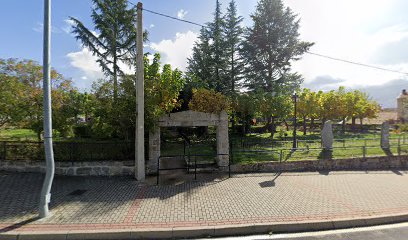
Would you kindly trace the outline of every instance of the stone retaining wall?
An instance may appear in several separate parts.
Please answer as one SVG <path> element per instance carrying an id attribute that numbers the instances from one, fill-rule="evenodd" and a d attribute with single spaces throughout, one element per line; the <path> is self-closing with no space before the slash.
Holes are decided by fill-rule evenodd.
<path id="1" fill-rule="evenodd" d="M 231 165 L 231 172 L 236 173 L 277 172 L 302 172 L 350 170 L 376 170 L 399 169 L 408 169 L 408 156 L 392 156 L 388 157 L 375 157 L 347 159 L 304 161 L 282 162 L 266 162 L 244 165 L 239 164 Z M 56 162 L 56 175 L 69 176 L 134 176 L 134 161 L 105 161 L 103 162 Z M 0 170 L 19 172 L 45 172 L 45 162 L 33 161 L 0 161 Z"/>
<path id="2" fill-rule="evenodd" d="M 125 176 L 134 175 L 134 161 L 104 161 L 102 162 L 55 162 L 55 174 L 65 176 Z M 45 161 L 42 162 L 38 161 L 0 161 L 0 170 L 10 171 L 17 172 L 45 172 Z"/>
<path id="3" fill-rule="evenodd" d="M 408 168 L 408 156 L 391 156 L 385 157 L 370 157 L 364 158 L 342 159 L 326 160 L 304 161 L 282 162 L 283 163 L 275 162 L 267 162 L 244 165 L 236 164 L 238 165 L 231 165 L 231 171 L 235 173 L 264 172 L 293 172 L 316 171 L 327 171 L 350 170 L 377 170 L 400 169 L 404 169 Z"/>

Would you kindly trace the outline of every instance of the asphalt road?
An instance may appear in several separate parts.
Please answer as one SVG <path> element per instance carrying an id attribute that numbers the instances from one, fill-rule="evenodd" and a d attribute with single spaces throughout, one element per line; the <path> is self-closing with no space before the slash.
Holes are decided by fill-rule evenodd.
<path id="1" fill-rule="evenodd" d="M 304 233 L 288 234 L 266 235 L 253 236 L 239 237 L 219 238 L 216 240 L 266 240 L 270 239 L 275 240 L 338 240 L 402 240 L 408 240 L 408 223 L 397 224 L 362 228 L 350 229 L 338 230 L 319 232 Z"/>

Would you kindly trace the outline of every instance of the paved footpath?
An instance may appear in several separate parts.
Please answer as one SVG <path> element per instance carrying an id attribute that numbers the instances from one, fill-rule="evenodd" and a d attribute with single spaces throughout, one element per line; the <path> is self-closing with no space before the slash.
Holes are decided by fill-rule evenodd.
<path id="1" fill-rule="evenodd" d="M 370 225 L 381 223 L 404 221 L 408 220 L 408 171 L 382 171 L 376 172 L 285 173 L 280 175 L 272 174 L 257 174 L 235 175 L 230 178 L 213 179 L 209 181 L 191 181 L 179 184 L 165 185 L 141 184 L 130 178 L 68 177 L 56 177 L 52 192 L 51 217 L 40 220 L 36 219 L 39 194 L 43 178 L 42 174 L 12 173 L 0 172 L 0 238 L 15 237 L 36 233 L 47 234 L 55 234 L 53 240 L 60 233 L 61 239 L 80 237 L 76 234 L 91 232 L 121 233 L 123 238 L 146 237 L 208 236 L 251 233 L 264 233 L 268 230 L 275 232 L 288 232 L 302 230 L 320 230 L 346 227 Z M 93 238 L 89 235 L 81 238 Z M 205 177 L 198 175 L 199 180 Z"/>

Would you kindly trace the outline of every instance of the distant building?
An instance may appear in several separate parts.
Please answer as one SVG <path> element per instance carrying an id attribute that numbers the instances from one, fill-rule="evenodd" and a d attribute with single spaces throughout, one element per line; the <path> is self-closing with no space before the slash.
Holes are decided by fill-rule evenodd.
<path id="1" fill-rule="evenodd" d="M 397 99 L 397 117 L 399 121 L 404 122 L 408 122 L 408 93 L 405 88 Z"/>

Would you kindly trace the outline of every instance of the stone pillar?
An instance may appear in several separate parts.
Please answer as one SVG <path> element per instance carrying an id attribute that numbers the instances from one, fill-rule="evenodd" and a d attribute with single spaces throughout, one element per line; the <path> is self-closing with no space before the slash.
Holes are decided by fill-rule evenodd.
<path id="1" fill-rule="evenodd" d="M 333 143 L 334 139 L 333 141 L 334 136 L 333 135 L 332 124 L 330 120 L 324 123 L 324 125 L 323 129 L 321 133 L 322 142 L 322 146 L 324 150 L 332 150 Z"/>
<path id="2" fill-rule="evenodd" d="M 158 159 L 160 156 L 160 128 L 158 128 L 154 131 L 149 133 L 149 158 L 147 166 L 147 172 L 148 174 L 157 173 L 157 167 Z"/>
<path id="3" fill-rule="evenodd" d="M 223 167 L 227 167 L 229 162 L 229 143 L 228 122 L 228 116 L 226 112 L 222 111 L 220 114 L 219 118 L 219 122 L 217 126 L 216 136 L 217 140 L 217 154 L 222 154 L 217 156 L 217 162 L 218 166 Z"/>
<path id="4" fill-rule="evenodd" d="M 382 125 L 381 132 L 381 148 L 385 149 L 389 149 L 390 147 L 389 137 L 389 133 L 390 127 L 388 122 L 384 122 Z"/>
<path id="5" fill-rule="evenodd" d="M 408 97 L 407 91 L 404 89 L 397 99 L 397 119 L 404 123 L 405 122 L 408 120 L 408 113 L 407 109 Z"/>

